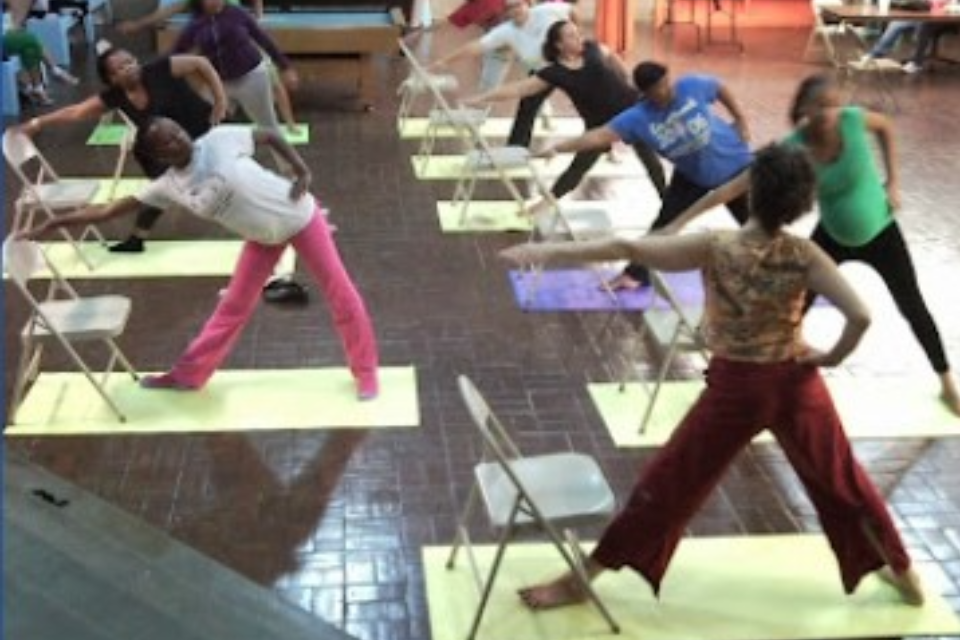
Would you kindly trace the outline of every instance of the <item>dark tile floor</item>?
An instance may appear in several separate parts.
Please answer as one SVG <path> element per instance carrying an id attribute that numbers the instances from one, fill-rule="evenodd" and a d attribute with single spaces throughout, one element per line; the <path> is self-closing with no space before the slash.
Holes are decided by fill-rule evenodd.
<path id="1" fill-rule="evenodd" d="M 417 182 L 410 168 L 411 143 L 397 140 L 392 88 L 403 73 L 401 59 L 385 64 L 380 106 L 372 115 L 342 110 L 343 96 L 309 87 L 298 101 L 300 114 L 313 125 L 314 143 L 303 151 L 314 171 L 316 186 L 339 227 L 338 242 L 376 320 L 385 364 L 418 366 L 422 428 L 393 431 L 239 433 L 142 437 L 86 437 L 7 440 L 7 447 L 134 514 L 361 638 L 400 640 L 429 638 L 419 547 L 451 540 L 456 513 L 468 490 L 478 440 L 457 395 L 453 378 L 460 372 L 472 376 L 528 452 L 575 448 L 595 455 L 622 496 L 651 451 L 614 449 L 585 391 L 585 382 L 614 380 L 653 355 L 635 344 L 627 321 L 602 334 L 606 318 L 596 315 L 523 315 L 512 302 L 496 250 L 518 239 L 503 235 L 443 236 L 438 231 L 433 202 L 449 195 L 450 186 Z M 951 353 L 960 353 L 956 278 L 960 261 L 957 168 L 960 164 L 960 132 L 954 115 L 960 80 L 957 69 L 943 68 L 929 74 L 894 82 L 901 109 L 897 117 L 906 207 L 900 215 L 925 287 Z M 951 578 L 943 589 L 960 611 L 960 440 L 857 442 L 856 450 L 887 496 L 917 560 L 939 564 Z M 807 34 L 799 30 L 748 31 L 745 56 L 719 48 L 696 55 L 690 34 L 679 31 L 674 41 L 644 28 L 634 60 L 656 55 L 677 70 L 718 73 L 734 90 L 751 120 L 758 143 L 784 134 L 787 103 L 799 79 L 819 68 L 799 62 Z M 756 445 L 744 453 L 690 528 L 691 535 L 816 531 L 816 518 L 778 449 Z M 119 282 L 79 282 L 83 292 L 118 291 L 133 297 L 135 310 L 124 343 L 139 369 L 166 367 L 212 307 L 221 280 L 199 278 Z M 230 368 L 289 367 L 338 364 L 342 360 L 321 302 L 302 309 L 260 308 L 228 364 Z M 905 325 L 893 314 L 884 312 L 880 326 L 853 364 L 867 370 L 904 372 L 934 381 Z M 65 174 L 106 173 L 113 157 L 82 145 L 90 126 L 44 133 L 39 142 Z M 161 238 L 218 233 L 201 223 L 169 217 L 157 229 Z M 9 365 L 23 313 L 8 287 L 5 340 Z M 640 186 L 629 183 L 588 185 L 627 198 Z M 880 309 L 890 310 L 889 300 L 877 299 Z"/>

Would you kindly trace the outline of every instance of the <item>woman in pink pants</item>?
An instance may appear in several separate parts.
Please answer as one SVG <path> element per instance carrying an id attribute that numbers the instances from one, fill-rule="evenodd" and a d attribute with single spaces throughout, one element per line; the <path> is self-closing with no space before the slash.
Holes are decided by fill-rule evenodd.
<path id="1" fill-rule="evenodd" d="M 28 237 L 36 237 L 52 228 L 93 223 L 135 212 L 144 205 L 162 209 L 175 206 L 231 229 L 246 240 L 233 277 L 215 311 L 169 372 L 141 379 L 144 387 L 192 390 L 201 388 L 227 357 L 256 306 L 262 289 L 287 245 L 292 245 L 315 279 L 330 306 L 337 331 L 342 340 L 360 399 L 371 399 L 378 394 L 378 353 L 373 328 L 364 304 L 344 268 L 319 205 L 308 192 L 311 175 L 303 160 L 282 138 L 271 131 L 234 126 L 217 127 L 194 142 L 179 125 L 169 119 L 158 118 L 141 127 L 139 134 L 144 150 L 171 168 L 137 194 L 104 206 L 87 208 L 52 220 L 31 231 Z M 253 157 L 256 142 L 268 145 L 294 168 L 296 179 L 292 182 L 264 168 Z"/>
<path id="2" fill-rule="evenodd" d="M 629 260 L 664 271 L 702 270 L 706 295 L 702 333 L 712 353 L 706 378 L 706 388 L 665 446 L 644 469 L 626 505 L 608 527 L 583 567 L 589 580 L 605 571 L 629 567 L 644 577 L 656 593 L 688 523 L 739 452 L 759 433 L 769 428 L 806 489 L 837 558 L 843 589 L 850 594 L 864 575 L 876 570 L 897 588 L 906 604 L 921 605 L 924 595 L 908 555 L 880 495 L 857 462 L 818 368 L 836 366 L 856 347 L 869 323 L 868 311 L 825 252 L 810 241 L 782 229 L 813 207 L 815 172 L 804 151 L 773 146 L 758 152 L 750 174 L 750 219 L 740 230 L 678 236 L 653 236 L 634 241 L 618 239 L 588 243 L 523 245 L 505 251 L 505 258 L 520 264 L 539 264 L 549 260 Z M 801 328 L 807 290 L 826 296 L 844 316 L 846 325 L 832 349 L 822 353 L 803 344 Z M 569 574 L 520 591 L 525 602 L 532 608 L 548 608 L 584 601 L 579 581 Z"/>

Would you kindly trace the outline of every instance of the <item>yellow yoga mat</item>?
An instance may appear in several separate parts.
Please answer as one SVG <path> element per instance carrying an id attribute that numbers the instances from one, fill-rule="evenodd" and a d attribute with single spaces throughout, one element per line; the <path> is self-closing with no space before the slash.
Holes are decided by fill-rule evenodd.
<path id="1" fill-rule="evenodd" d="M 657 601 L 644 581 L 631 570 L 604 573 L 595 583 L 599 595 L 623 630 L 614 636 L 592 605 L 586 604 L 534 613 L 524 607 L 515 593 L 519 588 L 553 578 L 566 568 L 556 549 L 548 544 L 514 544 L 509 546 L 477 637 L 481 640 L 573 640 L 601 638 L 639 640 L 811 640 L 823 638 L 870 638 L 952 634 L 960 632 L 960 622 L 948 603 L 936 594 L 937 586 L 949 584 L 936 564 L 919 566 L 928 590 L 928 602 L 921 608 L 903 604 L 892 587 L 869 575 L 851 597 L 844 594 L 835 560 L 824 537 L 817 535 L 767 535 L 743 537 L 685 538 L 679 546 Z M 433 640 L 464 640 L 479 599 L 466 556 L 461 554 L 454 570 L 445 569 L 448 547 L 427 547 L 422 550 Z M 483 572 L 490 566 L 494 546 L 475 547 Z"/>
<path id="2" fill-rule="evenodd" d="M 93 265 L 92 271 L 80 259 L 76 251 L 68 242 L 43 243 L 43 247 L 52 263 L 67 279 L 102 278 L 142 278 L 228 276 L 232 275 L 244 242 L 235 240 L 157 241 L 147 242 L 147 251 L 137 254 L 111 253 L 101 244 L 94 242 L 81 243 L 81 251 Z M 277 269 L 278 273 L 291 273 L 295 270 L 296 257 L 294 251 L 288 249 L 283 255 Z"/>
<path id="3" fill-rule="evenodd" d="M 573 137 L 581 135 L 585 129 L 582 119 L 567 117 L 555 117 L 550 119 L 551 125 L 549 129 L 544 127 L 542 118 L 538 118 L 534 131 L 534 137 Z M 508 136 L 514 120 L 510 118 L 488 118 L 480 128 L 480 132 L 484 137 L 493 138 L 504 138 Z M 424 117 L 413 117 L 406 119 L 405 125 L 399 126 L 400 138 L 405 139 L 425 138 L 430 120 Z M 438 128 L 436 132 L 437 137 L 456 137 L 457 132 L 453 127 L 445 126 Z"/>
<path id="4" fill-rule="evenodd" d="M 101 123 L 96 126 L 87 140 L 85 145 L 92 146 L 120 146 L 127 131 L 127 125 L 115 123 Z M 287 141 L 293 145 L 304 145 L 310 143 L 310 125 L 300 123 L 296 132 L 291 131 L 286 125 L 281 126 Z"/>
<path id="5" fill-rule="evenodd" d="M 374 401 L 357 401 L 353 378 L 346 368 L 266 370 L 231 370 L 218 372 L 203 390 L 191 392 L 141 389 L 129 376 L 114 373 L 109 382 L 109 391 L 128 419 L 120 423 L 90 384 L 80 373 L 42 373 L 29 392 L 17 415 L 17 424 L 6 427 L 6 436 L 50 436 L 176 433 L 302 429 L 414 427 L 420 423 L 416 375 L 414 367 L 389 367 L 380 370 L 381 393 Z"/>
<path id="6" fill-rule="evenodd" d="M 464 155 L 433 155 L 428 159 L 426 170 L 422 170 L 424 157 L 419 155 L 413 155 L 411 159 L 415 175 L 422 180 L 456 180 L 464 176 Z M 647 180 L 645 170 L 633 155 L 623 157 L 619 162 L 612 162 L 605 156 L 598 161 L 588 174 L 588 177 L 603 178 L 640 178 Z M 573 156 L 569 154 L 561 154 L 549 160 L 537 159 L 533 161 L 541 177 L 548 178 L 556 178 L 566 169 Z M 530 178 L 530 171 L 526 168 L 516 168 L 505 171 L 508 176 L 514 178 Z M 498 175 L 497 171 L 485 169 L 478 174 L 483 179 L 496 179 Z"/>
<path id="7" fill-rule="evenodd" d="M 931 375 L 912 378 L 827 377 L 826 381 L 844 423 L 845 431 L 850 438 L 931 438 L 960 436 L 960 418 L 951 413 L 939 399 L 937 380 Z M 632 382 L 620 393 L 618 383 L 589 384 L 588 390 L 616 446 L 621 447 L 657 447 L 665 443 L 704 387 L 702 381 L 667 381 L 662 387 L 651 419 L 643 435 L 638 429 L 649 398 L 640 383 Z M 758 441 L 772 441 L 771 437 L 765 433 L 758 437 Z"/>
<path id="8" fill-rule="evenodd" d="M 494 201 L 478 200 L 470 203 L 466 220 L 462 220 L 461 205 L 448 201 L 441 201 L 436 205 L 441 228 L 444 233 L 527 232 L 531 230 L 530 218 L 517 214 L 520 205 L 512 201 Z M 621 203 L 602 201 L 569 200 L 562 203 L 563 210 L 573 213 L 577 211 L 603 209 L 610 220 L 614 231 L 644 230 L 648 225 L 650 220 L 643 212 L 656 209 L 660 203 L 651 203 L 638 206 L 633 202 L 633 209 L 626 207 Z"/>

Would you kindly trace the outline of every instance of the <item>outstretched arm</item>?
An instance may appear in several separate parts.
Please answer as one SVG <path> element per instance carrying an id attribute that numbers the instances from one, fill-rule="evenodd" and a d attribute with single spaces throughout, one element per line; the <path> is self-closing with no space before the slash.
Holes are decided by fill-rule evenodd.
<path id="1" fill-rule="evenodd" d="M 734 124 L 744 142 L 751 142 L 751 133 L 746 118 L 741 109 L 732 92 L 726 85 L 720 84 L 718 91 L 718 101 L 723 105 L 733 118 Z"/>
<path id="2" fill-rule="evenodd" d="M 886 188 L 889 203 L 893 209 L 897 209 L 901 206 L 899 191 L 899 169 L 896 157 L 896 142 L 892 123 L 890 119 L 881 114 L 867 111 L 865 115 L 867 127 L 876 137 L 880 147 L 887 177 Z"/>
<path id="3" fill-rule="evenodd" d="M 136 33 L 145 29 L 164 22 L 173 16 L 186 10 L 188 5 L 188 0 L 182 0 L 166 5 L 160 4 L 153 12 L 137 19 L 124 21 L 120 22 L 117 26 L 120 32 L 127 35 Z"/>
<path id="4" fill-rule="evenodd" d="M 829 367 L 839 365 L 857 346 L 871 322 L 869 310 L 840 272 L 833 260 L 821 249 L 812 242 L 808 242 L 811 259 L 807 274 L 807 285 L 810 290 L 823 296 L 839 310 L 846 320 L 843 329 L 834 345 L 826 352 L 811 351 L 798 359 L 812 365 Z"/>
<path id="5" fill-rule="evenodd" d="M 540 157 L 550 157 L 558 153 L 608 149 L 613 144 L 621 140 L 620 136 L 610 127 L 605 125 L 588 130 L 579 137 L 566 140 L 552 146 L 547 147 L 534 155 Z"/>
<path id="6" fill-rule="evenodd" d="M 50 231 L 58 228 L 79 226 L 97 223 L 118 217 L 131 214 L 139 210 L 141 206 L 140 201 L 133 197 L 126 197 L 106 205 L 92 206 L 86 207 L 67 214 L 57 216 L 23 233 L 21 237 L 28 239 L 37 239 Z"/>
<path id="7" fill-rule="evenodd" d="M 634 241 L 616 238 L 587 242 L 531 243 L 513 246 L 501 252 L 501 257 L 519 266 L 538 265 L 554 261 L 571 262 L 596 262 L 622 260 L 642 264 L 659 271 L 686 271 L 701 268 L 706 264 L 709 252 L 709 234 L 692 234 L 684 236 L 647 236 Z"/>
<path id="8" fill-rule="evenodd" d="M 71 123 L 94 119 L 103 115 L 108 109 L 99 96 L 95 95 L 81 102 L 61 108 L 52 112 L 34 117 L 22 126 L 21 130 L 28 135 L 33 136 L 45 127 L 67 123 Z"/>
<path id="9" fill-rule="evenodd" d="M 427 68 L 432 71 L 436 70 L 463 58 L 476 58 L 481 56 L 484 52 L 484 48 L 482 44 L 479 40 L 475 40 L 460 47 L 449 54 L 429 64 Z"/>
<path id="10" fill-rule="evenodd" d="M 537 76 L 533 75 L 521 80 L 506 84 L 486 92 L 463 99 L 465 104 L 474 104 L 503 101 L 512 99 L 517 100 L 542 92 L 549 88 L 550 84 Z"/>
<path id="11" fill-rule="evenodd" d="M 660 230 L 663 234 L 671 234 L 679 232 L 682 228 L 695 219 L 715 207 L 723 205 L 748 192 L 750 183 L 749 170 L 745 170 L 729 181 L 709 192 L 685 210 L 671 222 Z"/>
<path id="12" fill-rule="evenodd" d="M 278 153 L 284 161 L 292 167 L 296 177 L 291 187 L 290 198 L 295 201 L 302 197 L 308 191 L 312 178 L 311 172 L 300 155 L 295 150 L 283 137 L 273 130 L 265 129 L 256 129 L 253 134 L 255 143 L 266 145 Z"/>

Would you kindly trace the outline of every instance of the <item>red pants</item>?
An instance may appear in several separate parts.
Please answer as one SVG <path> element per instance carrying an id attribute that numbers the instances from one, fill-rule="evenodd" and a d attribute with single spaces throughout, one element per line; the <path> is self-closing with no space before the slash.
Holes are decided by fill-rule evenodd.
<path id="1" fill-rule="evenodd" d="M 851 594 L 863 576 L 889 563 L 894 572 L 906 570 L 911 563 L 882 499 L 854 457 L 828 391 L 817 369 L 792 363 L 758 364 L 713 358 L 707 374 L 707 387 L 666 445 L 641 474 L 627 505 L 607 529 L 592 556 L 601 566 L 616 570 L 628 565 L 648 580 L 656 593 L 687 524 L 738 453 L 763 429 L 770 428 L 806 489 L 838 561 L 845 590 Z M 883 550 L 880 554 L 867 536 L 868 528 Z"/>

